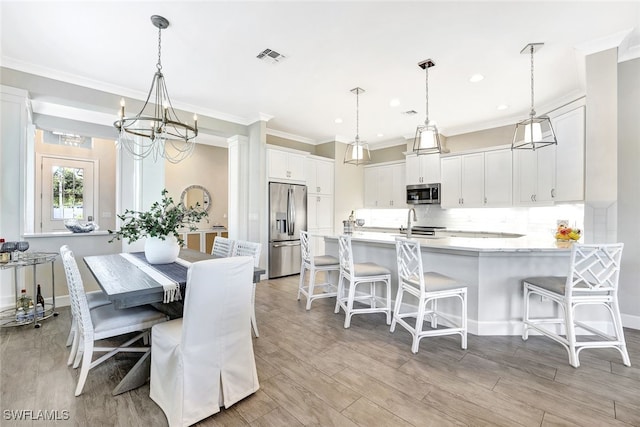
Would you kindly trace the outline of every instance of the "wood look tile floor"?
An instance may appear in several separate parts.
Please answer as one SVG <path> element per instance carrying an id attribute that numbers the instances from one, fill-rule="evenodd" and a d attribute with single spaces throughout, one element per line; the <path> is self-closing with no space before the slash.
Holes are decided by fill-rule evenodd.
<path id="1" fill-rule="evenodd" d="M 468 350 L 461 350 L 459 337 L 423 338 L 417 356 L 410 353 L 410 335 L 399 326 L 392 335 L 382 314 L 354 315 L 350 329 L 343 329 L 344 313 L 333 314 L 334 299 L 315 300 L 310 311 L 304 309 L 305 301 L 296 301 L 298 276 L 263 281 L 257 287 L 256 307 L 260 338 L 253 339 L 260 386 L 257 393 L 198 424 L 204 426 L 437 426 L 460 425 L 487 426 L 569 426 L 640 425 L 640 330 L 625 329 L 632 367 L 623 366 L 618 352 L 612 349 L 585 350 L 581 354 L 581 368 L 570 367 L 565 349 L 547 338 L 532 336 L 525 342 L 518 336 L 502 337 L 469 335 Z M 0 332 L 2 426 L 51 426 L 53 421 L 11 421 L 7 411 L 32 410 L 35 415 L 40 410 L 68 413 L 68 420 L 58 420 L 55 425 L 94 426 L 167 426 L 162 410 L 150 399 L 148 386 L 114 397 L 111 391 L 136 360 L 133 356 L 118 356 L 91 370 L 82 396 L 73 397 L 78 371 L 66 366 L 68 351 L 65 345 L 70 320 L 69 308 L 60 308 L 60 317 L 47 319 L 39 330 L 31 327 L 5 328 Z"/>

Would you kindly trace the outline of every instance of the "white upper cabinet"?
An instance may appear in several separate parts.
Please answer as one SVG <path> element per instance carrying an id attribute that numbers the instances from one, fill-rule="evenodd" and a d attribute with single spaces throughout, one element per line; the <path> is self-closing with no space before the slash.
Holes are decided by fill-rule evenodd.
<path id="1" fill-rule="evenodd" d="M 512 169 L 512 153 L 510 149 L 490 151 L 484 153 L 484 192 L 485 196 L 484 205 L 492 207 L 508 206 L 512 206 L 512 184 L 513 178 Z"/>
<path id="2" fill-rule="evenodd" d="M 333 160 L 323 160 L 315 158 L 307 158 L 305 167 L 306 171 L 306 180 L 309 194 L 334 194 L 334 164 Z"/>
<path id="3" fill-rule="evenodd" d="M 585 110 L 583 105 L 551 119 L 557 139 L 557 145 L 544 147 L 534 151 L 526 150 L 514 150 L 514 203 L 521 205 L 552 204 L 556 202 L 577 201 L 584 200 L 585 123 Z"/>
<path id="4" fill-rule="evenodd" d="M 419 155 L 411 154 L 406 156 L 406 185 L 437 183 L 441 182 L 441 169 L 440 154 L 435 154 Z"/>
<path id="5" fill-rule="evenodd" d="M 534 150 L 513 150 L 515 174 L 514 172 L 514 198 L 517 204 L 524 205 L 549 205 L 553 203 L 555 191 L 556 146 L 547 146 Z"/>
<path id="6" fill-rule="evenodd" d="M 464 155 L 447 157 L 442 159 L 441 164 L 442 183 L 441 190 L 441 206 L 445 208 L 450 207 L 474 207 L 483 206 L 484 202 L 484 152 Z"/>
<path id="7" fill-rule="evenodd" d="M 286 151 L 274 149 L 267 149 L 268 175 L 270 179 L 280 179 L 292 181 L 306 181 L 305 166 L 305 162 L 306 156 L 302 154 L 298 154 Z"/>
<path id="8" fill-rule="evenodd" d="M 580 107 L 552 119 L 552 122 L 558 143 L 556 149 L 555 201 L 584 201 L 585 141 L 585 107 Z"/>
<path id="9" fill-rule="evenodd" d="M 368 208 L 401 208 L 406 207 L 405 165 L 401 163 L 397 164 L 376 166 L 368 166 L 364 168 L 364 205 Z"/>
<path id="10" fill-rule="evenodd" d="M 489 207 L 510 206 L 512 194 L 512 162 L 511 149 L 443 157 L 441 163 L 442 182 L 441 191 L 441 204 L 442 208 L 461 207 Z"/>

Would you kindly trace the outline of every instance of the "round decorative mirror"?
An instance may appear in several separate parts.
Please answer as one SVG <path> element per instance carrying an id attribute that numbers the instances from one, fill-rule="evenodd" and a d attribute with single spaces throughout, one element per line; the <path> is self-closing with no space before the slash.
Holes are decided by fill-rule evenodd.
<path id="1" fill-rule="evenodd" d="M 211 207 L 211 197 L 207 189 L 202 186 L 198 185 L 191 185 L 185 189 L 182 193 L 181 197 L 181 201 L 182 205 L 186 208 L 190 208 L 195 207 L 197 202 L 204 211 L 208 213 Z"/>

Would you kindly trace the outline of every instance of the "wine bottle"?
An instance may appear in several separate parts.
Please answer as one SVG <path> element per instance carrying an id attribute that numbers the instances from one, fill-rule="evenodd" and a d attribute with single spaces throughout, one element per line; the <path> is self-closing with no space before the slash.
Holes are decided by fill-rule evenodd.
<path id="1" fill-rule="evenodd" d="M 45 305 L 45 302 L 41 292 L 41 286 L 42 285 L 38 284 L 37 287 L 36 304 L 40 304 L 43 309 L 44 309 Z"/>

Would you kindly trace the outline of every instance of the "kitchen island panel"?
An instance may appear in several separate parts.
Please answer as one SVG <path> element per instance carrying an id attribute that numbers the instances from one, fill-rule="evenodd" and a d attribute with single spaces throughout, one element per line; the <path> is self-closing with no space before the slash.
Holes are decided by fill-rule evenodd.
<path id="1" fill-rule="evenodd" d="M 449 276 L 466 284 L 468 288 L 468 324 L 469 332 L 476 335 L 520 335 L 522 330 L 523 294 L 522 279 L 533 276 L 564 276 L 568 273 L 570 254 L 570 248 L 557 248 L 554 242 L 545 242 L 545 239 L 525 238 L 502 239 L 466 238 L 427 239 L 420 238 L 424 271 L 435 271 Z M 355 262 L 376 262 L 392 271 L 392 300 L 397 294 L 397 266 L 394 235 L 383 233 L 353 233 L 352 244 Z M 561 315 L 558 308 L 549 303 L 531 298 L 532 315 L 554 317 Z M 453 300 L 439 302 L 439 307 L 454 316 L 459 315 L 459 305 Z M 337 236 L 325 236 L 326 253 L 338 256 Z M 607 320 L 606 313 L 596 308 L 582 311 L 582 316 L 603 321 Z M 586 322 L 599 327 L 604 327 L 593 322 Z M 476 249 L 470 246 L 476 241 Z"/>

